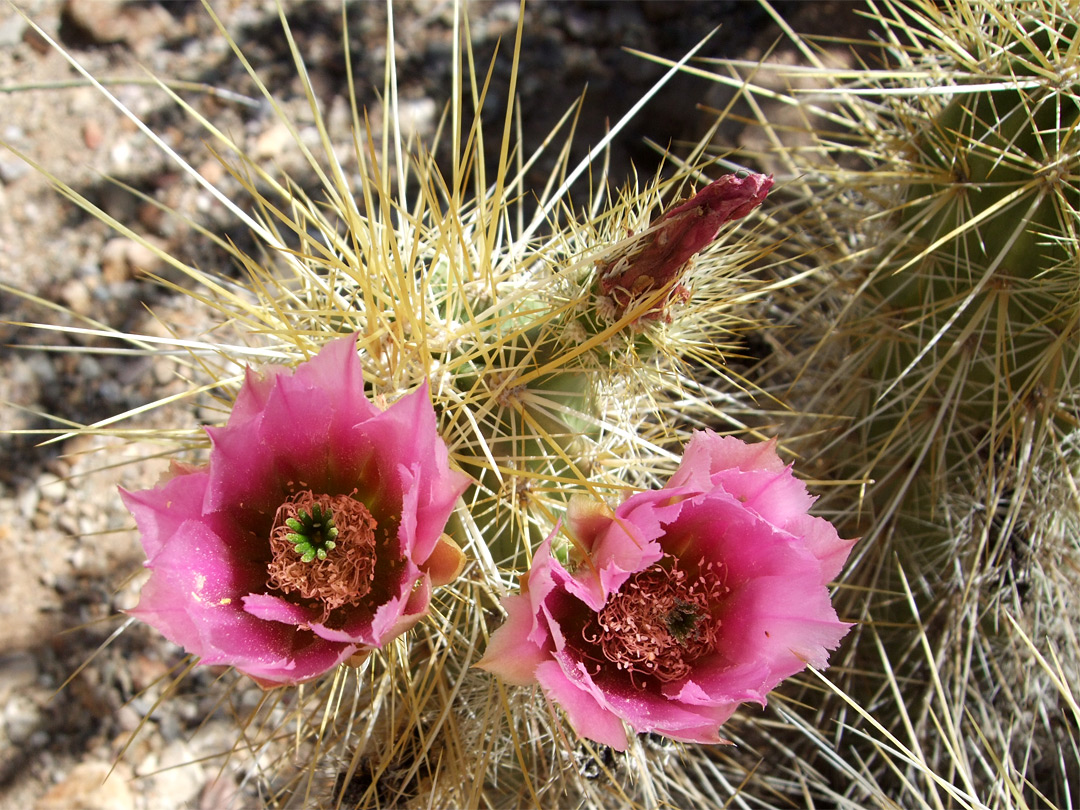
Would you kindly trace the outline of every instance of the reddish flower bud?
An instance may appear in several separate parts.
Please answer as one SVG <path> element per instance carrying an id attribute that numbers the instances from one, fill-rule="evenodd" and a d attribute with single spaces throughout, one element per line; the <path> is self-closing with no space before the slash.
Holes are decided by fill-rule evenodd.
<path id="1" fill-rule="evenodd" d="M 619 318 L 635 303 L 664 289 L 669 291 L 641 317 L 651 320 L 662 319 L 671 322 L 665 307 L 674 298 L 685 300 L 690 294 L 680 282 L 693 256 L 714 241 L 722 225 L 744 217 L 762 203 L 773 184 L 773 177 L 752 173 L 743 177 L 733 174 L 723 176 L 686 201 L 662 214 L 626 253 L 598 264 L 598 292 L 613 301 L 615 318 Z"/>

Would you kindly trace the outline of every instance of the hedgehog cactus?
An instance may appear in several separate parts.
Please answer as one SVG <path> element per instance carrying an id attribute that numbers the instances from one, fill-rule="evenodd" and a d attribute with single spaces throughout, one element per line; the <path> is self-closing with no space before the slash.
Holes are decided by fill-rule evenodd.
<path id="1" fill-rule="evenodd" d="M 354 108 L 345 151 L 339 148 L 284 21 L 319 143 L 305 137 L 250 66 L 252 80 L 308 162 L 321 198 L 308 196 L 298 178 L 277 177 L 179 96 L 259 215 L 212 185 L 102 86 L 97 88 L 262 244 L 265 257 L 227 248 L 248 277 L 230 282 L 165 255 L 215 321 L 209 336 L 175 342 L 173 355 L 234 411 L 208 455 L 238 514 L 249 507 L 243 435 L 224 468 L 216 442 L 266 409 L 297 445 L 254 454 L 276 480 L 275 570 L 304 571 L 266 578 L 256 531 L 240 543 L 267 593 L 249 599 L 259 623 L 227 594 L 203 590 L 200 524 L 218 526 L 220 512 L 198 494 L 210 472 L 180 463 L 163 489 L 128 496 L 146 541 L 184 535 L 175 564 L 155 554 L 152 577 L 164 623 L 187 650 L 285 688 L 254 694 L 245 678 L 226 679 L 244 728 L 226 757 L 269 807 L 814 806 L 1024 807 L 1025 763 L 1009 747 L 1019 725 L 999 714 L 995 685 L 1035 655 L 1044 692 L 1056 692 L 1080 715 L 1069 689 L 1022 634 L 1041 631 L 1039 608 L 1015 622 L 1011 661 L 998 661 L 1005 602 L 1022 602 L 1017 578 L 983 593 L 977 584 L 1052 545 L 1031 567 L 1050 569 L 1075 531 L 1078 358 L 1077 137 L 1080 61 L 1075 11 L 1062 0 L 885 3 L 878 11 L 886 70 L 829 72 L 829 102 L 757 88 L 738 62 L 712 77 L 742 89 L 779 151 L 753 157 L 784 180 L 765 217 L 751 215 L 773 186 L 767 174 L 724 174 L 701 160 L 702 143 L 674 177 L 612 193 L 600 174 L 587 209 L 567 191 L 593 163 L 570 168 L 565 148 L 535 215 L 518 206 L 534 156 L 518 155 L 508 111 L 498 167 L 486 165 L 480 110 L 485 100 L 460 4 L 454 4 L 455 89 L 442 133 L 454 151 L 449 168 L 410 153 L 397 130 L 395 47 L 388 47 L 381 130 Z M 815 682 L 790 701 L 769 691 L 781 677 L 824 662 L 844 631 L 827 592 L 857 534 L 864 535 L 842 617 L 861 619 L 836 680 L 857 696 L 843 719 Z M 238 638 L 226 620 L 209 640 L 190 625 L 220 605 L 268 639 L 324 634 L 301 672 L 291 662 L 216 654 Z M 812 499 L 772 449 L 703 431 L 773 432 L 782 419 L 794 423 L 781 445 L 803 456 L 819 478 L 842 481 L 822 501 L 842 523 L 839 533 L 806 513 Z M 347 545 L 371 590 L 343 602 L 308 573 Z M 792 147 L 756 105 L 777 98 L 806 117 L 811 148 Z M 756 328 L 772 351 L 743 378 L 725 364 L 738 334 Z M 295 493 L 293 454 L 329 460 L 320 492 Z M 764 722 L 717 724 L 745 700 L 766 701 L 773 715 Z M 1004 751 L 980 748 L 968 708 L 994 718 Z M 407 575 L 391 587 L 371 573 L 401 545 Z M 377 493 L 366 517 L 356 509 L 346 472 Z M 341 425 L 289 424 L 334 402 Z M 202 431 L 175 432 L 197 456 L 208 449 Z M 1068 573 L 1039 589 L 1062 606 Z M 66 195 L 107 222 L 109 217 L 57 180 Z M 290 409 L 264 395 L 274 377 L 281 401 L 312 401 Z M 147 336 L 112 332 L 113 337 L 145 351 Z M 716 741 L 722 732 L 737 749 L 671 743 Z M 384 467 L 411 485 L 385 487 Z M 895 551 L 911 578 L 891 576 Z M 1038 711 L 1011 694 L 1010 710 Z M 1053 505 L 1060 520 L 1038 520 Z"/>

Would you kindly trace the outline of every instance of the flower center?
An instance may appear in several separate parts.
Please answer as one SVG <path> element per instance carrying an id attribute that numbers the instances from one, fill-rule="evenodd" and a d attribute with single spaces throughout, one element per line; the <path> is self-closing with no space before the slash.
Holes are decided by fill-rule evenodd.
<path id="1" fill-rule="evenodd" d="M 375 520 L 364 504 L 347 495 L 315 495 L 309 491 L 302 491 L 289 498 L 276 512 L 270 539 L 272 558 L 268 565 L 269 585 L 291 595 L 321 603 L 324 621 L 332 610 L 347 604 L 358 605 L 371 589 L 376 563 Z"/>
<path id="2" fill-rule="evenodd" d="M 645 683 L 636 681 L 634 676 L 652 676 L 662 682 L 678 680 L 688 674 L 694 661 L 714 650 L 721 622 L 711 614 L 718 602 L 728 591 L 714 563 L 701 563 L 697 576 L 691 578 L 670 554 L 663 559 L 630 577 L 582 631 L 582 638 L 591 645 L 598 645 L 605 659 L 630 673 L 631 682 L 639 689 L 645 689 Z"/>

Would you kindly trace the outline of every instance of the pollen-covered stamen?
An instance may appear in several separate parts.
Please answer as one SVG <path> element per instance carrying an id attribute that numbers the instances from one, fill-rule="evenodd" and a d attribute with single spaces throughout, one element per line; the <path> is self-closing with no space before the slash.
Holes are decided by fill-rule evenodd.
<path id="1" fill-rule="evenodd" d="M 376 564 L 376 521 L 363 503 L 347 495 L 315 495 L 307 490 L 294 495 L 277 509 L 269 543 L 273 557 L 268 565 L 269 585 L 293 596 L 323 603 L 323 621 L 330 611 L 347 604 L 359 604 L 370 591 Z"/>
<path id="2" fill-rule="evenodd" d="M 716 564 L 700 560 L 697 576 L 690 577 L 670 554 L 663 559 L 630 577 L 597 615 L 582 631 L 582 638 L 591 645 L 599 646 L 603 658 L 629 673 L 632 682 L 640 689 L 646 686 L 634 676 L 651 676 L 662 682 L 675 681 L 687 675 L 693 662 L 714 650 L 719 633 L 720 621 L 715 615 L 718 603 L 728 591 Z"/>

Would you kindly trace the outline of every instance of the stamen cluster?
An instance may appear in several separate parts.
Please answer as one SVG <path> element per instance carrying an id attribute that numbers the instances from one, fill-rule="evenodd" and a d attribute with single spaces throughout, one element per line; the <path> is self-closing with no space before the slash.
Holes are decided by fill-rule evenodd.
<path id="1" fill-rule="evenodd" d="M 607 660 L 629 673 L 636 688 L 645 689 L 648 683 L 633 676 L 651 676 L 664 683 L 684 678 L 691 671 L 691 664 L 714 650 L 722 622 L 714 616 L 727 589 L 712 562 L 700 561 L 701 569 L 692 579 L 672 555 L 666 555 L 662 560 L 631 576 L 582 632 L 583 639 L 591 645 L 598 646 Z"/>
<path id="2" fill-rule="evenodd" d="M 308 489 L 294 495 L 279 507 L 269 541 L 273 558 L 268 565 L 269 585 L 293 596 L 321 603 L 324 621 L 331 611 L 342 606 L 361 604 L 370 592 L 376 566 L 376 521 L 364 505 L 351 496 L 313 495 Z"/>

